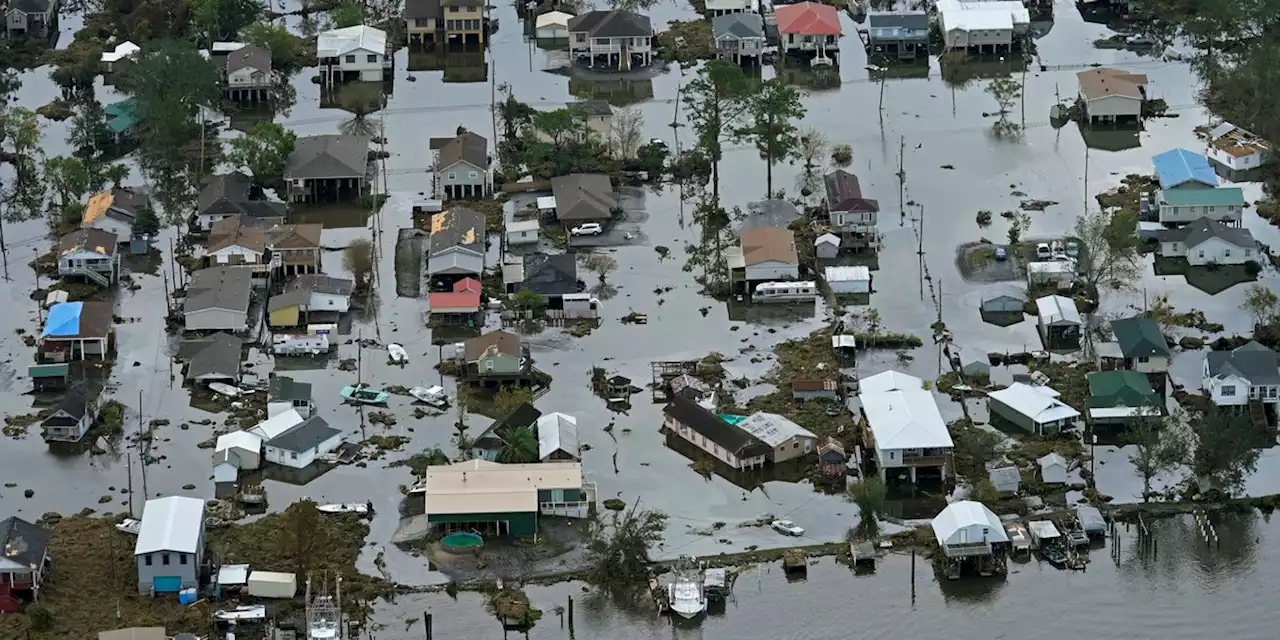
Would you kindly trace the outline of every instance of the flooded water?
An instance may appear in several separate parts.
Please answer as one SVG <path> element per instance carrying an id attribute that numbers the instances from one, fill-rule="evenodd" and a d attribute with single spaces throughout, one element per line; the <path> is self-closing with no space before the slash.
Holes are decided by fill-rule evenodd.
<path id="1" fill-rule="evenodd" d="M 928 337 L 935 313 L 917 266 L 915 228 L 899 216 L 897 173 L 900 147 L 907 179 L 902 200 L 923 207 L 923 249 L 956 343 L 979 351 L 1021 351 L 1039 347 L 1033 319 L 1005 329 L 980 321 L 978 302 L 1001 285 L 964 281 L 954 264 L 957 245 L 1005 234 L 1004 220 L 983 231 L 973 221 L 977 210 L 1004 211 L 1031 197 L 1060 203 L 1032 215 L 1028 235 L 1064 235 L 1093 194 L 1116 185 L 1125 174 L 1150 172 L 1150 155 L 1173 147 L 1202 148 L 1191 129 L 1207 122 L 1188 64 L 1093 48 L 1091 42 L 1111 32 L 1082 20 L 1071 3 L 1059 2 L 1056 23 L 1038 42 L 1039 60 L 1025 74 L 1024 136 L 1014 142 L 991 134 L 995 104 L 980 82 L 948 83 L 935 59 L 924 77 L 888 80 L 883 88 L 864 71 L 866 61 L 847 18 L 838 76 L 807 96 L 805 125 L 824 132 L 832 144 L 850 144 L 865 193 L 881 201 L 884 242 L 870 302 L 889 329 Z M 670 514 L 669 530 L 658 557 L 713 554 L 781 543 L 772 531 L 731 526 L 769 512 L 801 523 L 810 542 L 841 539 L 857 518 L 854 506 L 800 484 L 774 482 L 749 492 L 718 476 L 706 481 L 662 441 L 660 408 L 639 398 L 628 414 L 614 414 L 586 386 L 593 365 L 647 384 L 650 362 L 725 353 L 730 377 L 760 378 L 772 365 L 739 355 L 746 346 L 765 352 L 778 341 L 807 334 L 824 323 L 818 310 L 804 320 L 732 321 L 727 307 L 702 297 L 683 265 L 683 246 L 698 240 L 677 192 L 645 193 L 643 231 L 632 243 L 610 249 L 621 267 L 608 277 L 619 293 L 604 304 L 604 325 L 583 339 L 552 328 L 528 336 L 538 367 L 555 378 L 538 408 L 577 416 L 586 452 L 583 467 L 603 498 L 616 496 Z M 355 441 L 376 434 L 408 436 L 406 448 L 363 467 L 339 467 L 303 486 L 267 481 L 273 509 L 305 496 L 324 502 L 373 501 L 378 512 L 360 568 L 373 573 L 373 555 L 384 550 L 392 578 L 405 584 L 430 584 L 441 580 L 424 562 L 387 544 L 397 525 L 398 486 L 413 482 L 407 468 L 386 468 L 389 462 L 437 445 L 452 453 L 453 415 L 413 419 L 408 398 L 393 395 L 389 409 L 400 422 L 389 428 L 363 424 L 359 412 L 340 403 L 338 390 L 357 381 L 357 373 L 336 370 L 335 360 L 361 357 L 360 379 L 377 385 L 443 383 L 452 394 L 454 383 L 434 371 L 440 352 L 423 323 L 424 299 L 397 296 L 394 257 L 398 230 L 411 226 L 410 202 L 430 186 L 428 137 L 451 135 L 459 125 L 492 138 L 491 100 L 499 86 L 509 86 L 518 99 L 547 109 L 592 96 L 632 105 L 644 115 L 644 135 L 672 140 L 678 88 L 687 77 L 676 70 L 635 81 L 550 73 L 566 64 L 564 53 L 542 51 L 524 41 L 512 6 L 494 8 L 501 22 L 487 66 L 476 56 L 447 58 L 444 70 L 423 70 L 402 50 L 397 54 L 394 89 L 383 117 L 389 142 L 386 181 L 390 198 L 378 214 L 379 298 L 355 320 L 351 336 L 403 344 L 411 358 L 406 368 L 388 365 L 385 351 L 343 343 L 333 361 L 275 366 L 312 385 L 319 414 Z M 702 627 L 720 637 L 844 638 L 853 630 L 931 632 L 952 631 L 956 612 L 972 612 L 973 638 L 998 631 L 1036 638 L 1129 636 L 1233 630 L 1257 637 L 1267 597 L 1280 578 L 1265 540 L 1280 538 L 1274 525 L 1255 521 L 1236 546 L 1207 558 L 1171 552 L 1156 562 L 1096 562 L 1086 575 L 1022 567 L 1002 585 L 984 591 L 940 589 L 922 563 L 917 568 L 917 598 L 911 602 L 908 558 L 892 557 L 874 578 L 855 578 L 826 560 L 814 567 L 808 584 L 784 585 L 777 571 L 739 583 L 738 603 Z M 156 433 L 160 461 L 146 470 L 149 494 L 212 496 L 210 451 L 195 447 L 214 431 L 194 421 L 226 419 L 191 405 L 163 330 L 164 289 L 160 271 L 134 273 L 139 289 L 119 294 L 118 353 L 107 394 L 129 406 L 127 425 L 168 417 Z M 0 490 L 0 511 L 35 518 L 45 511 L 124 511 L 122 501 L 99 506 L 98 497 L 127 485 L 124 459 L 118 454 L 55 458 L 34 430 L 0 447 L 0 482 L 19 485 Z M 1055 131 L 1046 120 L 1056 95 L 1075 92 L 1075 72 L 1097 62 L 1147 73 L 1153 95 L 1165 99 L 1178 117 L 1149 121 L 1138 148 L 1114 152 L 1088 149 L 1074 123 Z M 27 413 L 31 405 L 25 371 L 33 357 L 16 330 L 38 331 L 30 259 L 47 250 L 45 225 L 35 222 L 7 227 L 9 276 L 0 292 L 21 306 L 0 318 L 5 413 Z M 1149 270 L 1134 292 L 1108 293 L 1099 312 L 1113 315 L 1141 307 L 1143 299 L 1167 292 L 1178 310 L 1201 309 L 1230 334 L 1247 331 L 1250 320 L 1238 311 L 1243 285 L 1210 296 L 1177 276 L 1156 276 Z M 415 617 L 423 608 L 436 611 L 437 638 L 470 636 L 481 609 L 473 595 L 455 602 L 436 596 L 407 597 L 388 609 L 381 638 L 421 638 L 421 626 L 401 633 L 392 618 Z M 672 635 L 665 622 L 585 605 L 579 609 L 578 635 L 621 640 Z M 296 104 L 278 119 L 302 135 L 333 133 L 350 114 L 320 107 L 320 90 L 306 71 L 295 77 Z M 764 169 L 753 148 L 729 147 L 720 172 L 727 206 L 743 206 L 762 197 Z M 1098 447 L 1099 489 L 1122 502 L 1136 500 L 1141 487 L 1122 450 Z M 375 229 L 360 213 L 318 212 L 308 218 L 327 222 L 323 245 L 336 248 Z M 45 69 L 24 73 L 21 104 L 34 108 L 57 96 Z M 1280 493 L 1280 459 L 1265 451 L 1249 492 Z M 1201 354 L 1189 351 L 1175 357 L 1174 380 L 1197 388 Z M 863 375 L 901 366 L 892 352 L 860 354 L 858 368 Z M 937 353 L 924 347 L 906 369 L 917 376 L 937 377 Z M 1280 243 L 1277 230 L 1246 211 L 1245 224 L 1264 244 Z M 48 155 L 64 153 L 65 122 L 46 125 Z M 651 12 L 656 24 L 693 15 L 686 7 L 663 3 Z M 559 603 L 576 585 L 531 593 L 536 602 Z M 343 275 L 342 253 L 325 252 L 325 272 Z M 532 632 L 535 639 L 565 636 L 549 619 Z M 795 167 L 775 167 L 775 183 L 790 190 Z M 260 377 L 272 369 L 271 358 L 255 352 L 249 358 Z M 649 314 L 649 325 L 626 325 L 616 320 L 631 311 Z M 691 532 L 718 522 L 731 524 L 713 538 Z M 171 229 L 157 243 L 166 270 Z M 960 417 L 960 407 L 939 397 L 945 416 Z M 1131 612 L 1153 612 L 1136 633 Z M 486 428 L 488 419 L 471 416 L 471 436 Z M 658 260 L 657 245 L 672 247 L 672 259 Z M 97 99 L 110 103 L 113 92 L 103 86 Z"/>

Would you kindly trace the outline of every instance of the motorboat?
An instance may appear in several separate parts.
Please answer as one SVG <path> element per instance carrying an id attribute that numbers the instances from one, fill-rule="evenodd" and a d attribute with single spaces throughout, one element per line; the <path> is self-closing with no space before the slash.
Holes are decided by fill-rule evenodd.
<path id="1" fill-rule="evenodd" d="M 347 386 L 342 389 L 340 394 L 345 400 L 359 404 L 385 404 L 389 397 L 389 393 L 361 386 Z"/>
<path id="2" fill-rule="evenodd" d="M 212 382 L 207 385 L 212 392 L 228 397 L 239 397 L 243 393 L 241 389 L 233 385 L 220 382 Z"/>
<path id="3" fill-rule="evenodd" d="M 681 556 L 676 563 L 673 580 L 668 587 L 668 600 L 670 604 L 671 611 L 684 619 L 693 620 L 705 614 L 708 605 L 702 573 L 692 558 L 688 556 Z"/>
<path id="4" fill-rule="evenodd" d="M 316 507 L 321 513 L 334 514 L 338 514 L 353 513 L 363 515 L 370 513 L 369 503 L 337 503 L 333 504 L 323 504 Z"/>
<path id="5" fill-rule="evenodd" d="M 408 362 L 408 356 L 407 352 L 402 345 L 396 343 L 392 343 L 387 346 L 391 363 L 396 364 L 403 364 Z"/>
<path id="6" fill-rule="evenodd" d="M 124 533 L 136 536 L 139 535 L 141 524 L 140 520 L 132 518 L 126 518 L 115 525 L 116 529 Z"/>
<path id="7" fill-rule="evenodd" d="M 765 282 L 758 285 L 752 295 L 752 302 L 763 303 L 812 302 L 818 297 L 818 289 L 815 281 L 782 281 L 780 282 Z"/>
<path id="8" fill-rule="evenodd" d="M 436 385 L 425 387 L 420 386 L 411 388 L 408 393 L 417 400 L 431 406 L 442 409 L 448 406 L 449 402 L 447 395 L 443 387 Z"/>

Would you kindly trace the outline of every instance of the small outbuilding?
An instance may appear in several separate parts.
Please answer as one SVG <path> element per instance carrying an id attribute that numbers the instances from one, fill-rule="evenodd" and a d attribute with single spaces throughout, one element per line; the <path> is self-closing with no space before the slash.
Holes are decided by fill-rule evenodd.
<path id="1" fill-rule="evenodd" d="M 568 40 L 569 36 L 568 23 L 575 17 L 571 14 L 560 11 L 551 11 L 537 16 L 535 20 L 535 39 L 540 40 Z"/>
<path id="2" fill-rule="evenodd" d="M 285 599 L 294 597 L 297 591 L 297 581 L 296 574 L 255 570 L 249 575 L 247 584 L 249 595 L 260 598 L 270 598 Z"/>
<path id="3" fill-rule="evenodd" d="M 1042 286 L 1052 286 L 1059 290 L 1065 290 L 1070 288 L 1076 279 L 1076 266 L 1073 260 L 1053 260 L 1028 263 L 1026 268 L 1027 276 L 1027 283 L 1029 287 Z"/>
<path id="4" fill-rule="evenodd" d="M 254 470 L 260 468 L 263 440 L 261 436 L 244 431 L 236 431 L 219 436 L 216 441 L 215 448 L 215 460 L 222 460 L 228 462 L 238 469 L 247 470 Z M 225 459 L 221 454 L 225 453 Z"/>
<path id="5" fill-rule="evenodd" d="M 1042 482 L 1046 484 L 1065 484 L 1068 480 L 1068 470 L 1069 464 L 1065 457 L 1055 452 L 1051 452 L 1036 460 L 1040 467 L 1040 473 Z"/>
<path id="6" fill-rule="evenodd" d="M 836 380 L 828 378 L 817 379 L 796 380 L 791 383 L 792 395 L 793 400 L 810 400 L 817 399 L 831 401 L 839 400 L 839 386 Z"/>
<path id="7" fill-rule="evenodd" d="M 556 461 L 581 461 L 581 448 L 576 417 L 564 413 L 554 412 L 538 417 L 536 424 L 536 429 L 539 446 L 539 461 L 543 462 Z"/>
<path id="8" fill-rule="evenodd" d="M 1005 313 L 1022 315 L 1025 300 L 1011 295 L 1001 294 L 982 300 L 980 308 L 981 313 L 986 314 L 1000 314 Z"/>
<path id="9" fill-rule="evenodd" d="M 1051 388 L 1018 382 L 1006 388 L 989 394 L 989 408 L 993 417 L 997 416 L 1038 436 L 1051 435 L 1070 428 L 1080 417 L 1080 412 L 1059 400 L 1060 393 Z"/>
<path id="10" fill-rule="evenodd" d="M 1017 467 L 1013 466 L 1008 466 L 989 470 L 989 479 L 996 490 L 1002 494 L 1016 494 L 1020 488 L 1021 475 Z"/>
<path id="11" fill-rule="evenodd" d="M 1043 343 L 1047 349 L 1078 348 L 1083 322 L 1074 300 L 1063 296 L 1053 295 L 1036 299 L 1039 328 Z"/>
<path id="12" fill-rule="evenodd" d="M 818 259 L 834 259 L 839 256 L 840 246 L 840 237 L 831 233 L 826 233 L 816 238 L 814 245 L 815 254 Z"/>
<path id="13" fill-rule="evenodd" d="M 994 545 L 1005 543 L 1009 541 L 1003 526 L 998 517 L 988 508 L 980 502 L 965 500 L 951 503 L 930 522 L 940 547 L 946 556 L 951 558 L 992 555 Z"/>
<path id="14" fill-rule="evenodd" d="M 865 266 L 843 266 L 839 267 L 825 267 L 824 276 L 830 288 L 835 295 L 850 294 L 869 294 L 871 290 L 871 274 L 869 268 Z"/>

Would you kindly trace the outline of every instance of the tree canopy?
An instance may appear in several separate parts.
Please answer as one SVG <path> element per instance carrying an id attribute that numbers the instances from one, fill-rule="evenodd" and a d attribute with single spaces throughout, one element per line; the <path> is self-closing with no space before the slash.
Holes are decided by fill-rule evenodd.
<path id="1" fill-rule="evenodd" d="M 295 147 L 297 136 L 293 131 L 276 122 L 258 122 L 247 133 L 231 141 L 227 159 L 232 165 L 245 168 L 252 175 L 254 182 L 263 187 L 277 187 L 282 184 L 284 171 Z"/>
<path id="2" fill-rule="evenodd" d="M 746 112 L 743 125 L 734 130 L 734 138 L 753 143 L 766 165 L 766 198 L 773 196 L 773 167 L 777 162 L 793 160 L 797 155 L 800 145 L 798 123 L 806 114 L 800 92 L 775 77 L 763 82 L 746 98 Z"/>

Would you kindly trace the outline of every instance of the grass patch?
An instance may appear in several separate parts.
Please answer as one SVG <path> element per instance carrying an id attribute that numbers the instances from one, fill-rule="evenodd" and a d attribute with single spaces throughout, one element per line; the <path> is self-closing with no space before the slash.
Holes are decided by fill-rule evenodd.
<path id="1" fill-rule="evenodd" d="M 713 59 L 716 55 L 712 45 L 711 21 L 699 19 L 690 21 L 673 21 L 669 23 L 668 30 L 657 35 L 665 58 L 682 63 L 691 63 L 696 61 Z"/>

